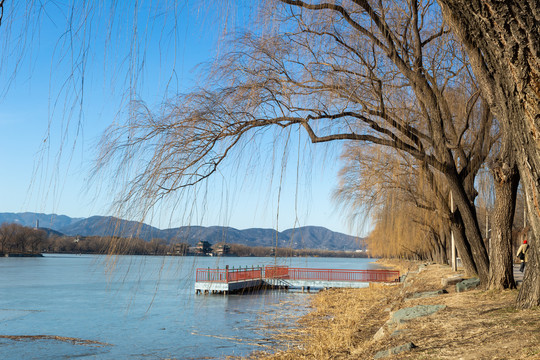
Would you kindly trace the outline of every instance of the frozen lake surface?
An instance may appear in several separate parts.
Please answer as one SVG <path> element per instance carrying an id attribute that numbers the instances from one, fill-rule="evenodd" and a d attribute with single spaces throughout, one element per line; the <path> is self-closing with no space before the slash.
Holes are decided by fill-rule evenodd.
<path id="1" fill-rule="evenodd" d="M 56 359 L 60 358 L 109 359 L 220 359 L 230 355 L 245 355 L 271 345 L 271 322 L 287 322 L 304 313 L 310 295 L 297 292 L 268 291 L 245 295 L 212 296 L 194 295 L 194 270 L 199 267 L 270 265 L 278 264 L 299 267 L 349 269 L 366 269 L 376 267 L 367 259 L 325 258 L 306 258 L 176 257 L 65 255 L 48 254 L 41 258 L 0 258 L 0 336 L 34 336 L 33 338 L 0 338 L 0 359 Z M 73 338 L 90 341 L 82 343 L 69 340 Z M 40 339 L 35 336 L 46 335 Z"/>

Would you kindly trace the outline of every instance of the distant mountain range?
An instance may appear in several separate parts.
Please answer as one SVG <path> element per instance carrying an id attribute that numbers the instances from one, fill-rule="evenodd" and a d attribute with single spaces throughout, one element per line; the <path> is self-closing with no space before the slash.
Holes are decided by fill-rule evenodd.
<path id="1" fill-rule="evenodd" d="M 193 245 L 199 241 L 207 241 L 213 244 L 220 242 L 234 243 L 250 246 L 262 246 L 269 247 L 276 246 L 276 240 L 278 248 L 288 247 L 296 249 L 356 250 L 365 248 L 362 239 L 341 233 L 331 231 L 323 227 L 309 226 L 277 232 L 272 229 L 255 228 L 242 230 L 229 227 L 213 226 L 209 227 L 195 226 L 188 226 L 166 229 L 161 229 L 142 223 L 118 219 L 114 217 L 94 216 L 87 218 L 73 218 L 63 215 L 34 213 L 26 212 L 24 213 L 0 213 L 0 223 L 17 223 L 24 226 L 34 227 L 39 221 L 39 227 L 57 235 L 80 236 L 105 236 L 138 237 L 148 241 L 154 238 L 160 238 L 170 242 L 185 242 Z"/>

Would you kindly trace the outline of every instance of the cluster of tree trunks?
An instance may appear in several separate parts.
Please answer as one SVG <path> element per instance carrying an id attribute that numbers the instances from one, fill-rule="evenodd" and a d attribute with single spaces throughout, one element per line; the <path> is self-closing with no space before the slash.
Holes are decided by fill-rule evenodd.
<path id="1" fill-rule="evenodd" d="M 513 153 L 506 167 L 513 168 L 517 162 L 522 185 L 525 192 L 530 224 L 534 235 L 530 241 L 529 269 L 526 273 L 518 298 L 518 305 L 522 307 L 540 306 L 540 270 L 539 266 L 540 212 L 540 138 L 540 2 L 533 0 L 505 1 L 487 0 L 437 0 L 441 5 L 443 13 L 455 33 L 467 49 L 473 70 L 484 98 L 511 138 L 512 146 L 508 151 Z M 507 174 L 511 178 L 515 175 Z"/>

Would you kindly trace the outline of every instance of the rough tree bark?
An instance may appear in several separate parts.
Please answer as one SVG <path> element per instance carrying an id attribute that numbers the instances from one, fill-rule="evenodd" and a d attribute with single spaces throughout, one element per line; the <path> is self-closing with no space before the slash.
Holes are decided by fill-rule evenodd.
<path id="1" fill-rule="evenodd" d="M 513 273 L 512 232 L 512 226 L 514 218 L 517 190 L 519 183 L 519 173 L 516 165 L 510 159 L 510 164 L 504 158 L 492 168 L 496 201 L 493 216 L 493 223 L 490 254 L 490 262 L 489 289 L 496 289 L 515 288 Z"/>
<path id="2" fill-rule="evenodd" d="M 447 177 L 450 188 L 452 190 L 454 201 L 459 211 L 464 228 L 465 234 L 465 239 L 459 240 L 456 236 L 456 245 L 463 260 L 463 250 L 459 248 L 461 241 L 466 243 L 460 246 L 468 246 L 476 268 L 476 272 L 482 284 L 487 285 L 489 274 L 489 260 L 486 248 L 482 238 L 475 209 L 473 208 L 474 204 L 470 202 L 464 189 L 458 181 L 453 181 L 453 177 Z"/>
<path id="3" fill-rule="evenodd" d="M 516 157 L 522 183 L 526 196 L 530 224 L 534 235 L 530 240 L 529 264 L 517 302 L 518 307 L 531 307 L 540 305 L 540 279 L 538 239 L 540 235 L 540 40 L 538 28 L 540 28 L 540 3 L 536 0 L 502 1 L 496 0 L 438 0 L 445 18 L 466 48 L 483 97 L 488 103 L 497 119 L 507 127 L 513 140 Z"/>
<path id="4" fill-rule="evenodd" d="M 451 218 L 451 231 L 453 232 L 455 244 L 457 250 L 467 274 L 471 275 L 475 275 L 479 273 L 476 264 L 473 257 L 472 250 L 470 244 L 467 240 L 466 232 L 465 227 L 463 223 L 462 217 L 459 210 L 456 210 L 453 214 Z M 451 247 L 450 250 L 451 253 Z"/>

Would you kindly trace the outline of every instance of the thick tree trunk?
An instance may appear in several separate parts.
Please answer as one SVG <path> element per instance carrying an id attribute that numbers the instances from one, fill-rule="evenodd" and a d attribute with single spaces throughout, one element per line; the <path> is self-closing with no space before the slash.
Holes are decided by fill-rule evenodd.
<path id="1" fill-rule="evenodd" d="M 451 231 L 453 232 L 455 244 L 460 258 L 467 274 L 474 275 L 478 273 L 475 261 L 474 261 L 471 249 L 468 242 L 466 240 L 466 233 L 459 210 L 454 212 L 452 221 L 450 227 Z M 450 253 L 451 251 L 451 240 L 450 243 Z"/>
<path id="2" fill-rule="evenodd" d="M 447 176 L 448 181 L 453 194 L 453 197 L 456 205 L 459 210 L 464 227 L 466 239 L 464 239 L 464 242 L 469 244 L 470 246 L 469 250 L 472 255 L 472 260 L 476 269 L 476 273 L 484 287 L 487 286 L 489 277 L 489 260 L 486 247 L 483 241 L 474 206 L 469 199 L 463 187 L 457 178 Z M 464 260 L 462 250 L 458 247 L 462 261 Z M 455 245 L 459 246 L 457 241 Z"/>
<path id="3" fill-rule="evenodd" d="M 527 158 L 524 151 L 518 154 L 518 161 L 523 187 L 525 191 L 528 213 L 528 219 L 533 232 L 533 236 L 529 237 L 528 261 L 523 282 L 517 300 L 517 306 L 523 308 L 528 308 L 540 306 L 540 266 L 539 262 L 540 256 L 539 252 L 540 220 L 540 207 L 539 203 L 540 195 L 540 186 L 539 182 L 540 176 L 540 166 L 537 166 L 529 168 Z M 536 161 L 540 160 L 540 156 L 537 156 Z"/>
<path id="4" fill-rule="evenodd" d="M 487 284 L 489 272 L 489 262 L 486 249 L 483 242 L 474 207 L 474 203 L 472 203 L 454 166 L 450 164 L 447 169 L 443 174 L 452 192 L 456 210 L 452 214 L 449 205 L 449 198 L 443 198 L 437 188 L 435 179 L 432 172 L 427 168 L 424 173 L 437 198 L 440 208 L 445 210 L 450 222 L 450 230 L 454 235 L 455 246 L 462 261 L 463 266 L 468 274 L 473 275 L 478 275 L 483 283 Z M 450 236 L 448 236 L 448 241 L 450 246 Z"/>
<path id="5" fill-rule="evenodd" d="M 489 0 L 438 0 L 445 18 L 466 49 L 483 97 L 489 104 L 492 112 L 500 122 L 508 128 L 513 140 L 521 179 L 526 196 L 530 224 L 534 235 L 530 240 L 529 264 L 517 302 L 519 307 L 531 307 L 540 305 L 540 277 L 538 240 L 540 236 L 540 37 L 537 32 L 540 27 L 540 2 L 536 0 L 517 0 L 511 1 Z"/>
<path id="6" fill-rule="evenodd" d="M 523 283 L 521 287 L 516 302 L 516 306 L 523 308 L 528 308 L 535 307 L 540 305 L 540 272 L 538 271 L 539 265 L 539 258 L 537 248 L 533 252 L 534 247 L 530 246 L 528 252 L 528 261 L 526 265 Z M 539 241 L 535 241 L 537 245 Z"/>
<path id="7" fill-rule="evenodd" d="M 488 287 L 491 289 L 498 289 L 515 288 L 513 273 L 512 229 L 512 226 L 514 218 L 517 190 L 519 183 L 519 177 L 518 170 L 516 165 L 505 162 L 506 159 L 512 159 L 512 157 L 507 157 L 505 153 L 502 153 L 501 160 L 497 165 L 492 168 L 494 179 L 495 195 L 496 199 L 494 208 L 490 254 L 490 265 L 489 282 Z"/>

